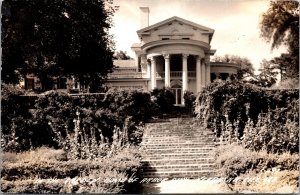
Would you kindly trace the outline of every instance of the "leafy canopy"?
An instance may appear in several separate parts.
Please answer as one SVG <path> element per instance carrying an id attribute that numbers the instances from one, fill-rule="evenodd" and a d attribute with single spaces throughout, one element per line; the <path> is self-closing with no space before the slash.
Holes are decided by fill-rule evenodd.
<path id="1" fill-rule="evenodd" d="M 253 76 L 254 72 L 253 64 L 251 62 L 248 58 L 242 57 L 235 55 L 231 55 L 227 54 L 223 56 L 215 56 L 212 60 L 212 61 L 219 62 L 227 62 L 236 64 L 240 66 L 240 68 L 237 73 L 237 78 L 238 80 L 242 80 L 244 78 L 248 76 Z"/>
<path id="2" fill-rule="evenodd" d="M 279 1 L 275 0 L 270 2 L 269 9 L 262 15 L 262 19 L 260 23 L 261 37 L 264 38 L 267 42 L 271 42 L 271 48 L 272 50 L 279 47 L 279 46 L 284 45 L 288 47 L 287 53 L 284 53 L 280 56 L 273 59 L 271 63 L 277 64 L 283 74 L 282 78 L 294 78 L 298 79 L 299 75 L 299 1 Z"/>
<path id="3" fill-rule="evenodd" d="M 68 1 L 54 0 L 4 0 L 2 4 L 2 46 L 3 50 L 2 81 L 8 83 L 18 83 L 21 76 L 32 73 L 36 75 L 43 81 L 43 78 L 55 76 L 67 76 L 86 77 L 90 78 L 90 83 L 99 79 L 104 79 L 113 67 L 112 58 L 114 47 L 111 37 L 108 33 L 108 29 L 111 27 L 111 17 L 113 13 L 113 9 L 108 7 L 109 3 L 104 0 L 72 0 Z"/>

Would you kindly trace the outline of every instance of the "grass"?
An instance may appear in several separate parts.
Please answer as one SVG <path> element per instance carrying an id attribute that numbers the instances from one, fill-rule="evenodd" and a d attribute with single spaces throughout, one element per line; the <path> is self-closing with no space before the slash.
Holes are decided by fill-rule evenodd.
<path id="1" fill-rule="evenodd" d="M 57 150 L 45 147 L 21 153 L 2 153 L 3 164 L 3 168 L 1 172 L 1 191 L 7 193 L 119 193 L 127 191 L 128 180 L 130 176 L 138 174 L 140 166 L 140 159 L 138 149 L 133 147 L 125 148 L 121 149 L 110 157 L 91 160 L 71 160 L 67 159 L 66 154 L 61 150 Z"/>
<path id="2" fill-rule="evenodd" d="M 268 153 L 264 151 L 255 152 L 244 148 L 240 145 L 236 144 L 229 144 L 227 145 L 222 145 L 217 148 L 217 153 L 216 163 L 219 169 L 218 173 L 220 177 L 226 178 L 228 188 L 235 192 L 254 192 L 258 193 L 273 192 L 280 192 L 284 189 L 291 193 L 296 192 L 299 185 L 298 181 L 299 173 L 299 157 L 297 153 L 292 155 L 288 153 L 278 154 Z"/>

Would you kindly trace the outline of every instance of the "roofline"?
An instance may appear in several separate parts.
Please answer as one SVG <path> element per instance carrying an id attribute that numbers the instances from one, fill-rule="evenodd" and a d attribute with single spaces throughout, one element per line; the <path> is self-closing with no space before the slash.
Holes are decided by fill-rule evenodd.
<path id="1" fill-rule="evenodd" d="M 214 29 L 209 28 L 198 24 L 187 20 L 176 16 L 174 16 L 172 17 L 162 21 L 149 26 L 141 29 L 137 31 L 137 34 L 140 35 L 143 31 L 147 31 L 151 29 L 155 28 L 164 24 L 172 21 L 177 20 L 195 27 L 203 29 L 209 31 L 206 33 L 210 34 L 214 34 Z"/>

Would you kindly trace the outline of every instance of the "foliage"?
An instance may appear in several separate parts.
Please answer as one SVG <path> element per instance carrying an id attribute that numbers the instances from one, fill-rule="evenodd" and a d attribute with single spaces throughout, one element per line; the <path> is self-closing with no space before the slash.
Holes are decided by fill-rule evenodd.
<path id="1" fill-rule="evenodd" d="M 277 89 L 298 89 L 299 87 L 299 81 L 297 79 L 293 79 L 289 78 L 290 79 L 286 79 L 279 82 L 278 86 L 275 86 L 272 88 Z"/>
<path id="2" fill-rule="evenodd" d="M 23 101 L 22 96 L 24 92 L 20 87 L 10 84 L 6 84 L 2 83 L 1 100 L 1 146 L 8 149 L 18 151 L 25 147 L 28 149 L 30 144 L 27 138 L 33 133 L 26 128 L 31 125 L 32 121 L 31 120 L 32 116 L 28 109 L 28 105 L 24 103 L 19 103 Z"/>
<path id="3" fill-rule="evenodd" d="M 236 178 L 234 185 L 230 185 L 231 190 L 236 192 L 243 193 L 250 193 L 248 192 L 257 193 L 286 193 L 284 194 L 291 193 L 296 193 L 298 190 L 298 184 L 299 172 L 295 170 L 286 170 L 280 171 L 274 168 L 274 170 L 267 171 L 260 173 L 256 173 L 255 171 L 251 171 Z"/>
<path id="4" fill-rule="evenodd" d="M 246 146 L 255 150 L 266 149 L 270 152 L 285 152 L 283 151 L 296 152 L 299 150 L 298 145 L 298 136 L 293 136 L 298 134 L 299 121 L 298 120 L 299 113 L 298 109 L 299 101 L 299 92 L 295 90 L 266 90 L 253 85 L 240 82 L 228 82 L 224 83 L 213 83 L 202 91 L 197 98 L 195 111 L 199 120 L 207 127 L 210 128 L 221 141 L 230 142 L 239 142 L 244 139 L 252 142 L 247 142 Z"/>
<path id="5" fill-rule="evenodd" d="M 40 78 L 43 90 L 48 89 L 51 85 L 53 76 L 68 76 L 72 75 L 78 78 L 88 78 L 88 82 L 91 86 L 95 86 L 99 80 L 105 79 L 106 75 L 110 72 L 113 66 L 112 62 L 113 48 L 114 46 L 108 31 L 111 26 L 111 17 L 113 13 L 113 9 L 107 9 L 108 2 L 104 0 L 78 1 L 62 1 L 58 0 L 48 1 L 19 1 L 5 0 L 2 4 L 3 9 L 2 26 L 2 49 L 3 47 L 2 81 L 9 83 L 17 83 L 20 76 L 32 73 Z"/>
<path id="6" fill-rule="evenodd" d="M 193 109 L 194 111 L 196 97 L 194 93 L 193 95 L 193 92 L 187 91 L 184 94 L 184 99 L 185 107 L 188 113 L 193 113 Z"/>
<path id="7" fill-rule="evenodd" d="M 278 108 L 269 112 L 263 117 L 259 115 L 256 125 L 250 122 L 247 122 L 244 130 L 243 143 L 244 147 L 249 148 L 256 151 L 263 150 L 273 153 L 282 153 L 286 151 L 293 153 L 299 152 L 299 121 L 298 123 L 299 115 L 298 107 L 299 107 L 298 101 L 295 100 L 289 104 L 287 108 Z"/>
<path id="8" fill-rule="evenodd" d="M 127 184 L 131 182 L 134 183 L 133 180 L 138 173 L 141 166 L 139 153 L 137 149 L 138 148 L 130 147 L 128 148 L 124 148 L 115 153 L 109 158 L 103 158 L 91 161 L 92 160 L 74 160 L 66 159 L 64 152 L 48 148 L 39 148 L 35 150 L 17 154 L 11 153 L 6 153 L 2 154 L 4 162 L 1 174 L 1 191 L 9 193 L 84 193 L 82 192 L 115 193 L 126 192 L 129 190 Z"/>
<path id="9" fill-rule="evenodd" d="M 272 64 L 274 64 L 274 68 L 275 68 L 279 69 L 281 76 L 281 80 L 285 80 L 289 78 L 291 79 L 295 79 L 299 81 L 298 73 L 299 71 L 299 66 L 294 66 L 299 62 L 299 58 L 298 54 L 284 53 L 277 57 L 274 57 L 271 61 Z"/>
<path id="10" fill-rule="evenodd" d="M 292 155 L 288 153 L 277 154 L 269 153 L 265 152 L 267 151 L 262 151 L 256 152 L 246 149 L 242 146 L 235 143 L 234 144 L 224 145 L 219 146 L 216 153 L 216 163 L 219 168 L 219 176 L 225 177 L 228 183 L 230 183 L 239 176 L 248 173 L 252 171 L 256 173 L 256 174 L 271 170 L 277 169 L 281 171 L 286 170 L 292 171 L 293 170 L 297 171 L 298 169 L 299 159 L 297 154 Z"/>
<path id="11" fill-rule="evenodd" d="M 107 91 L 103 100 L 103 107 L 108 109 L 116 113 L 120 117 L 125 118 L 128 116 L 132 117 L 132 120 L 136 122 L 145 121 L 146 121 L 150 118 L 152 114 L 152 110 L 155 105 L 151 101 L 151 97 L 149 92 L 142 90 L 139 89 L 135 90 L 131 90 L 112 88 Z"/>
<path id="12" fill-rule="evenodd" d="M 276 70 L 277 68 L 278 67 L 271 62 L 273 61 L 268 61 L 264 59 L 261 63 L 261 71 L 259 75 L 255 75 L 253 79 L 248 82 L 256 85 L 260 87 L 269 87 L 273 86 L 276 82 L 277 78 L 276 77 L 278 73 Z"/>
<path id="13" fill-rule="evenodd" d="M 219 62 L 224 62 L 233 63 L 239 65 L 240 69 L 239 67 L 237 74 L 237 78 L 238 80 L 242 80 L 244 78 L 249 76 L 253 76 L 254 74 L 254 70 L 253 65 L 248 58 L 246 58 L 234 55 L 229 55 L 227 54 L 223 56 L 215 56 L 212 60 L 212 61 Z"/>
<path id="14" fill-rule="evenodd" d="M 159 89 L 155 88 L 151 93 L 152 98 L 154 102 L 155 103 L 159 106 L 159 110 L 163 113 L 171 113 L 174 109 L 175 96 L 171 90 L 172 89 L 167 88 Z"/>
<path id="15" fill-rule="evenodd" d="M 121 51 L 116 51 L 113 56 L 114 59 L 119 60 L 128 60 L 133 59 L 128 55 L 127 55 L 126 51 L 119 50 Z"/>
<path id="16" fill-rule="evenodd" d="M 262 19 L 260 25 L 261 32 L 261 36 L 268 42 L 272 42 L 272 49 L 279 47 L 281 45 L 288 45 L 288 54 L 283 54 L 279 57 L 274 58 L 274 60 L 283 70 L 289 71 L 287 75 L 288 77 L 297 78 L 298 80 L 299 74 L 299 35 L 299 1 L 277 1 L 270 1 L 270 5 L 267 11 L 263 14 Z"/>
<path id="17" fill-rule="evenodd" d="M 18 99 L 16 95 L 9 99 L 3 101 L 3 109 L 9 113 L 6 121 L 2 123 L 3 131 L 2 147 L 7 151 L 14 151 L 27 150 L 32 147 L 47 146 L 58 148 L 63 148 L 69 152 L 75 158 L 93 158 L 107 155 L 111 148 L 116 146 L 120 147 L 128 143 L 133 144 L 140 144 L 143 133 L 143 123 L 151 118 L 154 105 L 150 98 L 150 93 L 138 90 L 127 91 L 126 90 L 109 90 L 103 97 L 96 95 L 78 96 L 73 97 L 64 92 L 50 91 L 38 96 L 32 109 L 25 107 L 21 114 L 10 115 L 16 111 L 21 111 L 21 109 L 11 108 L 8 106 L 23 106 L 23 102 Z M 28 112 L 26 120 L 23 112 Z M 11 120 L 15 121 L 11 126 Z M 6 94 L 3 97 L 11 96 Z M 5 89 L 5 93 L 9 93 Z M 9 131 L 12 127 L 13 131 Z"/>

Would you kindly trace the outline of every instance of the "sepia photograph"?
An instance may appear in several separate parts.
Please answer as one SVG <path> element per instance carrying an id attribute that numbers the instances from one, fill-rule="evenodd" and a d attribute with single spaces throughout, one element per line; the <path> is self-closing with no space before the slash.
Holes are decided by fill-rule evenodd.
<path id="1" fill-rule="evenodd" d="M 63 194 L 67 193 L 110 194 L 262 194 L 268 193 L 287 194 L 299 194 L 299 1 L 294 0 L 98 0 L 1 0 L 1 172 L 0 189 L 2 193 L 17 194 Z"/>

